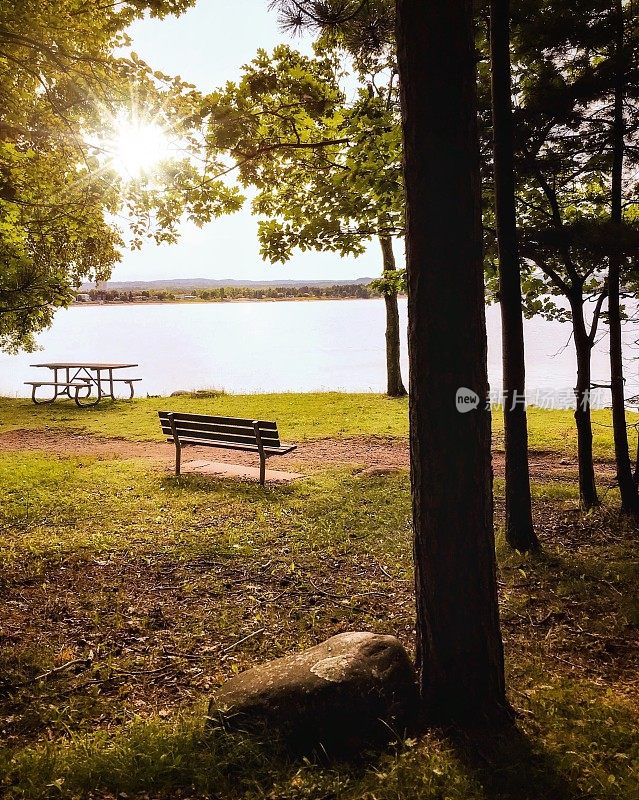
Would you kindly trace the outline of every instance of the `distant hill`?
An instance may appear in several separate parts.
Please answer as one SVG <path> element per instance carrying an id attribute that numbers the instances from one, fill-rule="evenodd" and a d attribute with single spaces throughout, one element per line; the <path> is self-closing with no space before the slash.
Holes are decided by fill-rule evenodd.
<path id="1" fill-rule="evenodd" d="M 110 281 L 105 284 L 101 284 L 101 288 L 117 290 L 133 291 L 154 290 L 186 290 L 235 287 L 244 288 L 279 288 L 308 286 L 313 287 L 321 287 L 355 285 L 368 285 L 374 278 L 363 277 L 352 280 L 269 280 L 259 281 L 228 279 L 181 278 L 147 281 Z M 94 283 L 83 283 L 78 291 L 87 292 L 95 287 Z"/>

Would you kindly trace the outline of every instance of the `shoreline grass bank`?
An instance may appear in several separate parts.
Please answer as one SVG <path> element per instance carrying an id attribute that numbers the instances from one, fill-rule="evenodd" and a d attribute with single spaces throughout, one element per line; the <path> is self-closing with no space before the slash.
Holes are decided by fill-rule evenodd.
<path id="1" fill-rule="evenodd" d="M 34 430 L 48 428 L 79 431 L 102 436 L 115 436 L 138 441 L 162 441 L 157 422 L 157 410 L 168 410 L 277 420 L 283 440 L 300 441 L 334 437 L 379 436 L 405 439 L 408 434 L 408 402 L 407 398 L 395 399 L 380 394 L 314 393 L 290 393 L 233 395 L 213 392 L 211 397 L 198 397 L 196 392 L 179 396 L 139 398 L 131 400 L 105 401 L 93 408 L 78 408 L 70 401 L 59 401 L 47 406 L 35 406 L 29 399 L 0 397 L 0 431 L 23 429 Z M 569 409 L 546 409 L 528 406 L 529 440 L 531 450 L 553 452 L 570 455 L 577 449 L 573 412 Z M 609 409 L 592 411 L 595 457 L 599 459 L 614 459 L 611 413 Z M 495 406 L 492 411 L 493 445 L 495 449 L 503 449 L 503 421 L 501 408 Z M 636 450 L 639 413 L 628 413 L 631 454 Z"/>

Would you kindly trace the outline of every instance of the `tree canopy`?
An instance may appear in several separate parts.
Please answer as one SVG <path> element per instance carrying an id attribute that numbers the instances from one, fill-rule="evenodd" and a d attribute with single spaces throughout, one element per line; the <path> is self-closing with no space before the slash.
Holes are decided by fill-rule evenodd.
<path id="1" fill-rule="evenodd" d="M 270 55 L 263 51 L 244 69 L 242 79 L 211 96 L 210 147 L 227 149 L 237 163 L 241 181 L 258 189 L 252 208 L 261 216 L 259 235 L 263 256 L 274 262 L 288 260 L 294 248 L 332 250 L 344 255 L 362 253 L 370 237 L 403 235 L 403 191 L 401 175 L 401 152 L 394 73 L 390 70 L 383 78 L 384 86 L 378 87 L 373 76 L 356 90 L 355 100 L 348 104 L 340 84 L 339 58 L 332 52 L 320 49 L 316 58 L 308 58 L 282 44 Z"/>
<path id="2" fill-rule="evenodd" d="M 0 130 L 0 348 L 11 350 L 34 347 L 33 334 L 49 325 L 56 308 L 70 304 L 74 288 L 84 279 L 105 279 L 120 256 L 124 241 L 122 227 L 131 230 L 130 245 L 138 247 L 146 236 L 159 241 L 176 241 L 178 221 L 185 216 L 199 223 L 240 206 L 239 192 L 215 177 L 224 169 L 215 159 L 200 159 L 200 95 L 184 81 L 155 72 L 133 53 L 123 54 L 130 43 L 125 29 L 135 19 L 147 13 L 159 17 L 184 11 L 193 0 L 134 0 L 105 5 L 76 0 L 28 0 L 18 3 L 0 0 L 0 101 L 3 110 Z M 179 144 L 179 156 L 131 179 L 119 174 L 111 146 L 122 118 L 140 122 L 147 120 L 166 130 Z"/>

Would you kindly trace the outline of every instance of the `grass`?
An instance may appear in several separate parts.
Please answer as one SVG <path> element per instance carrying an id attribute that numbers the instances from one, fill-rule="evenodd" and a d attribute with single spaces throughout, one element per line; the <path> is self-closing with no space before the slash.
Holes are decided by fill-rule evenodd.
<path id="1" fill-rule="evenodd" d="M 93 408 L 77 408 L 71 401 L 36 407 L 30 400 L 0 398 L 0 430 L 56 428 L 84 431 L 103 436 L 118 436 L 134 440 L 162 440 L 156 415 L 158 410 L 168 410 L 277 420 L 283 439 L 294 441 L 332 437 L 343 437 L 360 435 L 405 436 L 407 429 L 407 400 L 388 399 L 385 395 L 321 393 L 317 394 L 224 395 L 210 397 L 181 396 L 168 398 L 149 398 L 130 401 L 105 402 Z"/>
<path id="2" fill-rule="evenodd" d="M 129 401 L 105 402 L 93 408 L 77 408 L 71 401 L 36 407 L 27 399 L 0 398 L 0 432 L 14 430 L 62 429 L 142 441 L 162 440 L 155 413 L 159 410 L 169 410 L 277 420 L 283 439 L 298 441 L 334 437 L 372 436 L 405 437 L 408 432 L 408 401 L 404 399 L 390 399 L 384 395 L 324 393 L 306 394 L 228 395 L 212 389 L 168 398 L 142 398 Z M 530 448 L 534 450 L 574 456 L 574 422 L 571 410 L 549 410 L 531 406 L 528 410 Z M 614 455 L 610 410 L 597 410 L 592 412 L 595 456 L 600 459 L 613 459 Z M 493 433 L 496 446 L 501 448 L 503 441 L 503 423 L 501 410 L 496 408 L 493 413 Z M 631 450 L 636 449 L 636 432 L 630 428 Z M 629 424 L 639 424 L 639 414 L 628 414 Z"/>
<path id="3" fill-rule="evenodd" d="M 636 800 L 639 751 L 637 691 L 639 619 L 637 529 L 617 517 L 613 492 L 600 510 L 584 516 L 577 511 L 574 483 L 566 477 L 533 485 L 535 519 L 545 551 L 535 559 L 510 552 L 498 539 L 499 585 L 510 699 L 518 715 L 518 735 L 474 738 L 437 730 L 348 764 L 288 760 L 273 743 L 203 728 L 206 701 L 217 685 L 249 666 L 314 643 L 343 630 L 363 629 L 396 634 L 412 651 L 414 634 L 408 474 L 404 471 L 366 475 L 347 465 L 332 465 L 297 483 L 263 489 L 253 483 L 193 476 L 177 479 L 142 459 L 110 461 L 86 456 L 58 458 L 42 453 L 1 453 L 0 584 L 3 612 L 0 631 L 0 795 L 19 800 L 46 798 L 224 798 L 252 800 L 359 800 Z M 252 396 L 252 407 L 295 425 L 300 439 L 319 435 L 311 417 L 322 407 L 321 435 L 356 435 L 358 417 L 367 421 L 369 435 L 402 435 L 406 403 L 371 396 Z M 158 400 L 142 400 L 86 411 L 64 406 L 35 409 L 22 401 L 2 401 L 0 416 L 18 428 L 36 424 L 113 433 L 119 416 L 142 432 Z M 571 447 L 569 414 L 545 412 L 531 415 L 543 440 Z M 247 398 L 218 397 L 201 400 L 174 398 L 176 406 L 239 414 Z M 496 500 L 500 525 L 503 487 L 496 481 Z"/>

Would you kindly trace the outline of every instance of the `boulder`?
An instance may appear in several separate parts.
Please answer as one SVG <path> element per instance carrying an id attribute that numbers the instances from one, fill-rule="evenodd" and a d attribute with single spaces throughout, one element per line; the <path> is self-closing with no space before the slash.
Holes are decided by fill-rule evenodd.
<path id="1" fill-rule="evenodd" d="M 381 744 L 406 733 L 414 725 L 419 705 L 414 668 L 403 646 L 396 637 L 363 632 L 350 632 L 334 636 L 318 645 L 250 669 L 225 683 L 210 701 L 209 717 L 234 730 L 253 730 L 273 732 L 290 748 L 298 752 L 320 749 L 335 754 Z"/>

